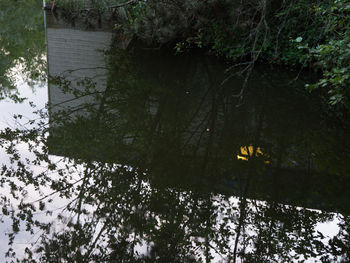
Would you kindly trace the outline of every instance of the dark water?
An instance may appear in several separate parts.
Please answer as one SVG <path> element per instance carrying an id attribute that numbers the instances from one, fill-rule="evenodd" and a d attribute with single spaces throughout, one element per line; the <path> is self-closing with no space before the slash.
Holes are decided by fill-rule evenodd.
<path id="1" fill-rule="evenodd" d="M 173 50 L 151 49 L 132 41 L 127 48 L 120 35 L 113 35 L 106 25 L 92 27 L 83 23 L 67 23 L 48 14 L 45 21 L 38 4 L 26 26 L 6 20 L 7 27 L 16 25 L 15 30 L 25 30 L 18 37 L 0 32 L 0 55 L 7 63 L 1 65 L 1 82 L 4 100 L 0 101 L 1 115 L 7 120 L 1 124 L 1 202 L 3 219 L 1 248 L 5 254 L 9 237 L 11 245 L 8 261 L 25 258 L 30 262 L 349 262 L 350 197 L 349 124 L 330 117 L 318 95 L 306 92 L 304 88 L 306 77 L 301 76 L 296 80 L 298 73 L 266 66 L 255 66 L 246 85 L 244 76 L 225 71 L 229 66 L 208 55 L 195 51 L 175 55 Z M 1 2 L 9 15 L 12 7 Z M 20 104 L 14 103 L 23 97 L 29 97 Z M 28 1 L 27 9 L 36 5 Z"/>

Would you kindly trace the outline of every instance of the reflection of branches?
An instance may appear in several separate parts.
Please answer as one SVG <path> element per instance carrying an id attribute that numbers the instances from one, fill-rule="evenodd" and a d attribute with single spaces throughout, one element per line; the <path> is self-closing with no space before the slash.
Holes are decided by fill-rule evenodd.
<path id="1" fill-rule="evenodd" d="M 66 70 L 61 73 L 61 75 L 65 75 L 66 73 L 71 74 L 74 72 L 79 71 L 88 70 L 92 70 L 101 69 L 105 70 L 108 68 L 99 66 L 97 67 L 91 67 L 81 68 L 83 67 L 79 68 Z M 96 77 L 95 75 L 94 77 Z"/>
<path id="2" fill-rule="evenodd" d="M 86 260 L 90 260 L 89 259 L 92 253 L 96 246 L 96 245 L 100 240 L 100 238 L 107 227 L 107 222 L 108 224 L 107 220 L 103 225 L 96 237 L 95 239 L 90 246 L 90 248 L 87 252 L 86 255 Z"/>
<path id="3" fill-rule="evenodd" d="M 32 204 L 43 201 L 44 200 L 58 193 L 62 193 L 60 192 L 65 191 L 72 188 L 73 186 L 83 180 L 85 178 L 82 178 L 78 180 L 73 183 L 70 184 L 65 187 L 61 188 L 50 193 L 30 203 Z"/>
<path id="4" fill-rule="evenodd" d="M 249 160 L 249 164 L 247 180 L 243 194 L 240 198 L 240 215 L 238 224 L 236 232 L 236 237 L 234 247 L 233 258 L 233 262 L 235 263 L 237 259 L 237 253 L 239 240 L 241 233 L 242 228 L 244 228 L 244 223 L 248 206 L 247 198 L 251 182 L 253 180 L 256 173 L 255 169 L 256 155 L 257 148 L 256 145 L 260 145 L 260 139 L 262 132 L 264 116 L 264 107 L 262 107 L 262 109 L 259 115 L 257 127 L 255 128 L 255 132 L 253 145 L 255 145 L 253 148 L 253 152 L 251 157 Z"/>
<path id="5" fill-rule="evenodd" d="M 54 105 L 52 106 L 55 107 L 56 107 L 66 103 L 74 101 L 85 97 L 88 96 L 99 94 L 101 94 L 104 92 L 100 91 L 96 91 L 89 93 L 85 93 L 80 96 L 75 96 L 74 98 L 67 100 L 61 102 Z"/>
<path id="6" fill-rule="evenodd" d="M 254 102 L 243 109 L 248 114 L 227 110 L 223 104 L 231 102 L 232 96 L 226 96 L 223 86 L 218 87 L 217 76 L 209 67 L 210 63 L 204 61 L 200 78 L 209 83 L 198 88 L 198 93 L 192 97 L 188 94 L 188 104 L 179 104 L 180 99 L 172 100 L 178 89 L 181 94 L 194 84 L 186 82 L 182 88 L 167 82 L 169 74 L 145 84 L 145 80 L 133 76 L 115 84 L 111 78 L 105 92 L 76 91 L 68 85 L 67 90 L 79 98 L 96 94 L 93 103 L 81 104 L 74 108 L 56 112 L 49 117 L 54 126 L 50 135 L 54 142 L 50 144 L 41 132 L 20 131 L 3 133 L 4 142 L 22 142 L 34 149 L 42 144 L 67 156 L 65 169 L 51 166 L 51 171 L 57 171 L 58 181 L 54 180 L 52 173 L 41 173 L 41 183 L 36 182 L 34 167 L 21 167 L 18 171 L 14 168 L 6 176 L 18 177 L 25 185 L 34 185 L 36 190 L 50 188 L 50 193 L 35 201 L 49 203 L 49 197 L 58 193 L 69 202 L 57 219 L 63 227 L 44 234 L 34 253 L 45 254 L 43 261 L 53 255 L 68 262 L 105 262 L 112 261 L 125 262 L 168 261 L 170 257 L 175 262 L 194 262 L 202 260 L 211 261 L 213 252 L 233 262 L 246 259 L 248 263 L 277 258 L 289 263 L 294 251 L 300 248 L 298 237 L 311 237 L 306 250 L 299 252 L 308 256 L 315 247 L 311 241 L 315 240 L 313 228 L 323 217 L 268 201 L 259 203 L 248 199 L 255 196 L 251 193 L 258 175 L 264 173 L 265 166 L 261 169 L 256 151 L 264 139 L 271 139 L 264 128 L 266 123 L 267 98 L 271 95 L 264 93 L 263 101 Z M 247 162 L 238 163 L 232 154 L 236 145 L 244 145 L 251 142 L 253 150 Z M 22 212 L 12 218 L 29 224 L 30 231 L 38 226 L 30 220 L 32 211 L 22 207 Z M 246 179 L 240 194 L 238 204 L 229 200 L 234 188 L 239 190 L 243 183 L 236 186 L 235 176 Z M 66 118 L 71 114 L 86 108 L 90 114 L 79 118 Z M 48 152 L 48 148 L 44 153 L 34 152 L 46 166 Z M 7 152 L 14 161 L 21 159 L 20 155 L 9 147 Z M 174 186 L 167 181 L 190 175 Z M 146 255 L 139 255 L 142 244 L 150 248 Z M 228 196 L 221 195 L 221 185 L 230 189 Z M 155 115 L 148 106 L 153 102 L 158 103 Z M 186 154 L 193 149 L 200 162 Z M 285 245 L 289 250 L 283 256 L 279 247 Z M 188 170 L 178 161 L 188 159 Z M 135 139 L 132 144 L 124 141 L 127 136 Z M 229 181 L 221 175 L 222 171 L 229 174 Z M 111 72 L 112 77 L 119 78 L 122 74 Z M 15 188 L 14 192 L 20 195 L 23 188 Z M 212 169 L 213 179 L 206 176 Z M 226 120 L 221 123 L 221 112 Z M 72 180 L 77 173 L 81 178 Z M 209 129 L 197 132 L 204 126 Z M 88 88 L 96 87 L 86 82 Z M 197 141 L 189 146 L 194 137 Z M 197 185 L 193 187 L 192 179 Z M 272 242 L 273 238 L 279 242 Z"/>

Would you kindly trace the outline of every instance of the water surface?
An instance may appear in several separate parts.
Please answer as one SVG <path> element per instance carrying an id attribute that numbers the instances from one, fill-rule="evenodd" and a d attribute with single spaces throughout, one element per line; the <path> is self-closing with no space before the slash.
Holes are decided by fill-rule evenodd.
<path id="1" fill-rule="evenodd" d="M 244 87 L 244 77 L 226 71 L 229 65 L 197 50 L 175 55 L 173 50 L 150 48 L 132 41 L 127 48 L 107 25 L 72 23 L 48 14 L 45 25 L 40 7 L 32 11 L 38 19 L 28 26 L 19 24 L 16 30 L 27 29 L 33 37 L 17 36 L 13 45 L 20 51 L 18 56 L 1 40 L 1 55 L 12 63 L 2 70 L 2 88 L 4 100 L 0 101 L 2 125 L 0 141 L 2 147 L 1 200 L 5 236 L 1 240 L 4 248 L 8 237 L 13 244 L 8 256 L 32 258 L 37 262 L 299 262 L 347 262 L 349 258 L 349 169 L 348 124 L 330 118 L 319 97 L 304 90 L 306 76 L 296 77 L 299 73 L 265 66 L 256 66 Z M 12 79 L 9 73 L 14 71 L 18 73 Z M 5 20 L 9 27 L 16 23 Z M 30 44 L 19 45 L 23 41 Z"/>

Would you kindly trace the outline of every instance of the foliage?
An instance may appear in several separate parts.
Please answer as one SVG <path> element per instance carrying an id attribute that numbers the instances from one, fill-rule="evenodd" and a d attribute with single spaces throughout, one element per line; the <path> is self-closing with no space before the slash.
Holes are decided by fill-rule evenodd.
<path id="1" fill-rule="evenodd" d="M 0 0 L 0 21 L 1 25 L 0 32 L 0 99 L 9 96 L 16 100 L 19 99 L 14 83 L 16 81 L 14 71 L 19 71 L 19 73 L 29 85 L 38 80 L 43 80 L 45 77 L 45 60 L 44 56 L 45 48 L 45 34 L 43 22 L 43 13 L 41 10 L 41 2 L 36 0 L 24 1 L 12 1 Z"/>
<path id="2" fill-rule="evenodd" d="M 123 6 L 114 9 L 112 16 L 114 17 L 117 31 L 124 37 L 141 39 L 151 45 L 156 46 L 167 44 L 174 47 L 176 51 L 180 52 L 193 47 L 203 48 L 219 56 L 223 57 L 242 70 L 242 65 L 248 76 L 251 71 L 251 67 L 257 62 L 277 64 L 292 68 L 310 69 L 321 72 L 319 80 L 306 86 L 309 90 L 320 89 L 331 105 L 338 104 L 348 109 L 350 99 L 348 90 L 349 82 L 349 48 L 350 40 L 349 31 L 350 21 L 349 0 L 303 0 L 299 1 L 293 0 L 277 1 L 255 0 L 246 1 L 210 0 L 203 1 L 195 0 L 187 1 L 183 0 L 167 1 L 147 0 L 149 1 L 98 1 L 100 7 L 93 3 L 91 5 L 102 12 L 117 3 Z M 233 74 L 237 68 L 231 67 Z M 67 5 L 61 0 L 63 7 Z"/>
<path id="3" fill-rule="evenodd" d="M 304 0 L 268 1 L 262 0 L 238 1 L 215 0 L 199 1 L 195 0 L 189 1 L 180 0 L 172 1 L 150 1 L 141 1 L 127 8 L 127 17 L 119 21 L 117 28 L 128 35 L 134 36 L 156 46 L 169 43 L 179 52 L 192 47 L 204 48 L 217 55 L 225 58 L 235 65 L 245 65 L 249 68 L 257 62 L 278 64 L 294 68 L 309 68 L 321 72 L 321 78 L 315 84 L 306 86 L 311 90 L 320 87 L 332 106 L 339 103 L 348 108 L 349 94 L 348 90 L 349 82 L 349 29 L 350 21 L 348 0 L 332 0 L 314 1 Z"/>
<path id="4" fill-rule="evenodd" d="M 0 146 L 8 160 L 2 164 L 0 185 L 4 190 L 0 196 L 3 217 L 11 219 L 10 245 L 15 246 L 16 237 L 23 232 L 39 235 L 36 242 L 27 246 L 23 260 L 10 249 L 8 255 L 24 262 L 169 262 L 211 262 L 216 254 L 224 262 L 285 262 L 302 261 L 312 258 L 325 262 L 349 259 L 349 218 L 340 215 L 340 232 L 330 240 L 317 230 L 317 224 L 333 220 L 333 214 L 297 208 L 301 206 L 348 212 L 349 163 L 340 163 L 340 156 L 349 156 L 347 132 L 327 127 L 327 135 L 320 131 L 319 106 L 297 87 L 303 82 L 293 82 L 289 76 L 262 70 L 251 71 L 244 98 L 239 107 L 237 97 L 232 96 L 247 79 L 227 77 L 221 64 L 209 57 L 186 53 L 175 56 L 163 50 L 138 51 L 137 46 L 126 51 L 117 49 L 115 44 L 109 52 L 108 80 L 103 89 L 91 79 L 68 80 L 61 76 L 51 76 L 49 84 L 63 91 L 71 100 L 80 102 L 76 109 L 62 107 L 57 111 L 53 105 L 38 113 L 38 118 L 20 127 L 8 128 L 0 131 Z M 312 64 L 315 59 L 332 62 L 333 47 L 319 46 L 321 51 L 313 50 L 315 45 L 324 41 L 314 29 L 302 34 L 305 23 L 323 23 L 312 19 L 316 9 L 305 9 L 306 2 L 285 1 L 281 2 L 248 1 L 241 5 L 230 1 L 154 1 L 140 2 L 117 12 L 119 34 L 133 35 L 153 45 L 172 44 L 179 52 L 194 46 L 205 48 L 218 55 L 250 67 L 259 60 L 292 66 Z M 252 155 L 245 161 L 235 159 L 240 147 L 250 145 L 261 150 L 263 156 Z M 344 44 L 339 42 L 338 54 L 346 56 L 341 48 Z M 237 196 L 237 202 L 232 202 L 232 194 Z M 20 121 L 23 116 L 17 115 L 16 120 Z M 339 92 L 344 94 L 345 84 Z M 140 246 L 147 252 L 140 253 Z"/>
<path id="5" fill-rule="evenodd" d="M 322 74 L 321 78 L 314 84 L 310 84 L 305 87 L 311 90 L 318 88 L 325 94 L 331 105 L 341 104 L 349 109 L 349 78 L 350 70 L 349 66 L 350 58 L 350 36 L 349 32 L 350 20 L 349 12 L 350 2 L 346 0 L 341 1 L 324 1 L 308 6 L 309 19 L 302 24 L 306 26 L 303 30 L 295 33 L 295 47 L 301 51 L 295 53 L 295 57 L 299 58 L 299 62 L 304 66 L 312 67 L 320 70 Z"/>

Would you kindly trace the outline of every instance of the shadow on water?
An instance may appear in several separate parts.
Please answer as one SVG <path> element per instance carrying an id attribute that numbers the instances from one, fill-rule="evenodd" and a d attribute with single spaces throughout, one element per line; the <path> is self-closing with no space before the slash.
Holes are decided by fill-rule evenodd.
<path id="1" fill-rule="evenodd" d="M 47 27 L 49 90 L 48 110 L 38 111 L 39 117 L 32 128 L 8 129 L 1 132 L 0 140 L 12 163 L 2 167 L 2 187 L 9 187 L 14 199 L 12 208 L 7 197 L 2 197 L 3 213 L 13 219 L 11 242 L 22 229 L 38 237 L 25 251 L 28 262 L 290 262 L 306 259 L 347 262 L 349 242 L 349 172 L 347 138 L 348 131 L 328 127 L 321 114 L 322 108 L 316 96 L 311 96 L 304 90 L 302 78 L 293 82 L 294 74 L 277 69 L 258 67 L 253 71 L 242 101 L 235 97 L 244 82 L 238 75 L 227 79 L 225 72 L 226 65 L 211 57 L 195 52 L 174 55 L 173 51 L 148 49 L 138 43 L 133 43 L 125 50 L 117 44 L 108 45 L 113 35 L 105 30 L 88 31 L 70 26 Z M 338 224 L 335 236 L 327 236 L 319 231 L 319 223 Z M 26 145 L 34 157 L 26 159 L 15 146 L 20 143 Z M 25 189 L 36 193 L 38 198 L 28 201 Z M 53 205 L 64 200 L 64 206 Z"/>
<path id="2" fill-rule="evenodd" d="M 252 190 L 251 197 L 262 199 L 272 198 L 281 202 L 307 207 L 335 211 L 347 211 L 347 196 L 339 195 L 340 186 L 347 190 L 346 164 L 342 164 L 342 172 L 326 165 L 324 160 L 339 159 L 331 149 L 335 146 L 326 144 L 331 132 L 325 134 L 320 114 L 321 108 L 317 101 L 304 91 L 302 79 L 293 83 L 293 74 L 257 68 L 252 75 L 243 103 L 233 96 L 242 84 L 242 78 L 233 78 L 223 85 L 225 66 L 213 58 L 193 53 L 174 56 L 170 51 L 151 51 L 136 47 L 126 50 L 112 50 L 109 59 L 108 78 L 88 86 L 89 91 L 79 88 L 79 98 L 74 98 L 76 105 L 58 102 L 61 112 L 74 117 L 62 126 L 52 122 L 53 128 L 49 140 L 51 152 L 60 155 L 112 163 L 120 163 L 133 167 L 143 167 L 155 183 L 166 186 L 178 186 L 184 189 L 197 188 L 204 191 L 240 195 L 240 188 L 250 179 Z M 65 79 L 55 79 L 67 89 L 75 85 Z M 63 99 L 71 103 L 70 94 Z M 56 111 L 53 103 L 51 110 Z M 59 97 L 51 91 L 53 97 Z M 91 86 L 97 89 L 92 92 Z M 337 137 L 339 131 L 334 131 Z"/>

